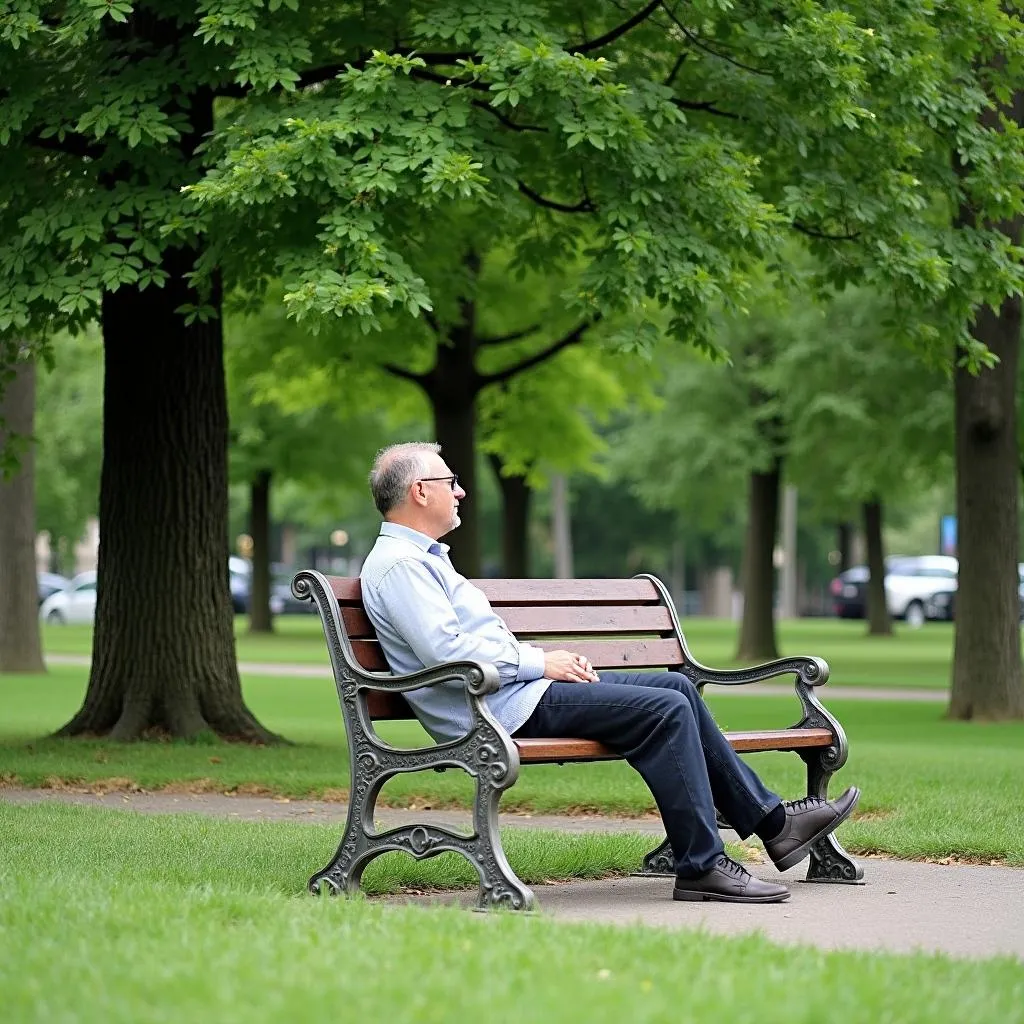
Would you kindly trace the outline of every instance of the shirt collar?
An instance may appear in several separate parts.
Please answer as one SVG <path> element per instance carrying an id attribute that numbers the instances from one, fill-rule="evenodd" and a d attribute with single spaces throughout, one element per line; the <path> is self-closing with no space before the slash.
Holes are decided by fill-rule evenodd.
<path id="1" fill-rule="evenodd" d="M 437 555 L 447 554 L 450 549 L 448 545 L 439 542 L 420 532 L 400 524 L 384 521 L 380 529 L 380 535 L 409 541 L 425 552 Z"/>

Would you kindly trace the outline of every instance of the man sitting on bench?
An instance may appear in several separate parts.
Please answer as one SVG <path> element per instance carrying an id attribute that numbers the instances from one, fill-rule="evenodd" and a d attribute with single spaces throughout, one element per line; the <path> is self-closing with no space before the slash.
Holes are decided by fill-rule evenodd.
<path id="1" fill-rule="evenodd" d="M 458 502 L 466 493 L 442 458 L 439 445 L 415 441 L 382 449 L 370 474 L 370 491 L 385 522 L 360 574 L 363 602 L 392 672 L 406 674 L 447 662 L 468 660 L 496 665 L 501 689 L 485 698 L 490 712 L 515 737 L 571 737 L 599 741 L 619 753 L 643 777 L 657 803 L 675 859 L 675 900 L 757 903 L 783 902 L 791 895 L 785 886 L 756 878 L 726 854 L 717 826 L 716 807 L 742 839 L 757 833 L 780 872 L 805 859 L 813 843 L 836 828 L 854 810 L 860 792 L 853 786 L 833 802 L 814 797 L 785 802 L 766 788 L 725 739 L 692 682 L 681 673 L 595 672 L 586 658 L 564 650 L 549 652 L 516 640 L 482 592 L 456 571 L 439 539 L 459 526 Z M 471 728 L 464 689 L 457 681 L 411 691 L 405 695 L 423 726 L 440 742 L 458 739 Z"/>

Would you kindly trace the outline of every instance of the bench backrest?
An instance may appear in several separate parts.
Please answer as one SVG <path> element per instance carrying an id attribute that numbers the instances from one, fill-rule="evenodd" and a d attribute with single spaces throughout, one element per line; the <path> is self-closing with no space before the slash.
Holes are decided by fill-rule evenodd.
<path id="1" fill-rule="evenodd" d="M 550 651 L 563 648 L 585 655 L 597 669 L 637 670 L 651 668 L 685 669 L 689 659 L 677 631 L 668 596 L 651 577 L 627 579 L 542 580 L 538 579 L 487 579 L 474 581 L 517 637 Z M 345 629 L 360 667 L 370 671 L 389 671 L 373 627 L 363 608 L 358 578 L 326 577 L 338 602 Z M 367 705 L 372 718 L 412 718 L 410 707 L 400 695 L 370 693 Z"/>

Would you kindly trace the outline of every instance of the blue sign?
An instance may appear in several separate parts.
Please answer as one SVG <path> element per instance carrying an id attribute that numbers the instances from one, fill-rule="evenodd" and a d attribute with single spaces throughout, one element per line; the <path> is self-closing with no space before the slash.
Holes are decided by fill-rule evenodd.
<path id="1" fill-rule="evenodd" d="M 940 523 L 940 553 L 944 555 L 956 556 L 957 550 L 957 517 L 952 515 L 941 516 Z"/>

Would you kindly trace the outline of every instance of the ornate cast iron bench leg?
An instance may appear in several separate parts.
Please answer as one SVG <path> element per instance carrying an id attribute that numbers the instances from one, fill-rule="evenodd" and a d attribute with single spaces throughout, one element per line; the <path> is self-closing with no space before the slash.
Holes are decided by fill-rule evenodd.
<path id="1" fill-rule="evenodd" d="M 533 892 L 515 875 L 503 852 L 498 825 L 498 805 L 502 791 L 516 778 L 500 755 L 500 746 L 484 741 L 479 730 L 462 743 L 441 753 L 428 749 L 424 751 L 385 752 L 363 747 L 354 762 L 358 765 L 343 838 L 332 861 L 309 879 L 309 890 L 315 893 L 324 888 L 354 896 L 359 890 L 363 871 L 374 858 L 389 851 L 403 851 L 420 861 L 445 852 L 458 852 L 467 858 L 477 871 L 481 881 L 477 909 L 500 907 L 516 910 L 531 910 L 534 904 Z M 405 825 L 382 833 L 373 830 L 373 815 L 378 794 L 387 780 L 403 771 L 423 770 L 441 765 L 461 768 L 476 777 L 472 835 L 461 835 L 441 827 L 424 824 Z"/>
<path id="2" fill-rule="evenodd" d="M 675 857 L 669 841 L 667 837 L 658 847 L 644 856 L 641 870 L 635 874 L 643 876 L 675 876 Z"/>
<path id="3" fill-rule="evenodd" d="M 811 848 L 806 881 L 847 884 L 863 884 L 863 867 L 847 853 L 833 833 L 817 841 Z M 823 750 L 810 750 L 801 754 L 807 765 L 808 795 L 827 798 L 828 784 L 836 768 L 837 751 L 831 747 Z"/>

